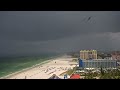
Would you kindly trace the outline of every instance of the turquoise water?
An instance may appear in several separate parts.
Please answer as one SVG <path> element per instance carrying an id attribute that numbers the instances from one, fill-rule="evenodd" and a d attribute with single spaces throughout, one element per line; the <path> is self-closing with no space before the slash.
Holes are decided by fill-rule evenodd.
<path id="1" fill-rule="evenodd" d="M 54 58 L 59 56 L 57 55 L 43 55 L 39 56 L 30 56 L 24 57 L 26 56 L 22 57 L 0 57 L 0 77 L 5 76 L 14 72 L 19 71 L 26 68 L 30 67 L 34 65 L 42 62 L 49 59 Z"/>

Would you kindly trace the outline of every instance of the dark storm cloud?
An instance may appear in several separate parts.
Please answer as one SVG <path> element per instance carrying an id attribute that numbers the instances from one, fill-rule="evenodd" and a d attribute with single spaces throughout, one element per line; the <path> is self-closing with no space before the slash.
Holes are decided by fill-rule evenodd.
<path id="1" fill-rule="evenodd" d="M 2 12 L 1 10 L 0 15 L 0 53 L 1 55 L 6 54 L 31 54 L 35 54 L 43 52 L 62 52 L 73 51 L 81 49 L 87 49 L 91 48 L 100 49 L 112 49 L 116 48 L 120 49 L 119 47 L 120 43 L 119 37 L 120 25 L 119 26 L 120 20 L 120 12 L 110 11 L 112 12 L 98 11 L 72 11 L 74 12 L 60 11 L 56 12 L 56 11 L 28 11 L 19 12 L 15 11 L 11 11 L 7 12 L 7 11 Z M 91 17 L 90 19 L 88 18 Z"/>
<path id="2" fill-rule="evenodd" d="M 39 40 L 50 40 L 62 38 L 74 35 L 83 33 L 98 32 L 115 32 L 119 31 L 119 24 L 117 27 L 116 25 L 119 21 L 119 15 L 116 14 L 120 14 L 120 13 L 108 12 L 53 12 L 42 12 L 44 11 L 38 12 L 34 12 L 36 11 L 31 12 L 27 12 L 23 11 L 25 12 L 1 12 L 0 30 L 1 30 L 0 36 L 8 39 L 17 40 L 26 40 L 30 41 Z M 87 20 L 89 16 L 92 16 L 91 21 L 90 19 L 87 23 Z"/>

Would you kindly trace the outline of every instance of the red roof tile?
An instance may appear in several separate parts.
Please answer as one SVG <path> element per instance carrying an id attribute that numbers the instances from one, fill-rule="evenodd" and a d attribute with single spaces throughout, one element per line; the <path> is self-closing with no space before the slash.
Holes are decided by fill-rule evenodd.
<path id="1" fill-rule="evenodd" d="M 70 77 L 70 79 L 80 79 L 80 75 L 78 74 L 72 74 Z"/>

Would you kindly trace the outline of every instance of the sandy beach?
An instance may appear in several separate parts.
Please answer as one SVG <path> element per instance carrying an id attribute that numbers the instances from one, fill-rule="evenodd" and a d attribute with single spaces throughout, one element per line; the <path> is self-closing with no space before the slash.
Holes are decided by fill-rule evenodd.
<path id="1" fill-rule="evenodd" d="M 58 57 L 60 58 L 52 59 L 43 64 L 40 64 L 39 66 L 39 64 L 34 67 L 28 68 L 30 69 L 23 70 L 18 73 L 19 72 L 15 73 L 11 74 L 13 75 L 8 75 L 7 77 L 3 77 L 3 79 L 47 79 L 53 75 L 54 74 L 55 74 L 61 78 L 62 78 L 63 80 L 64 76 L 59 76 L 60 74 L 68 70 L 68 69 L 72 69 L 72 68 L 76 66 L 74 65 L 69 65 L 73 63 L 74 62 L 71 62 L 72 58 L 68 57 Z"/>

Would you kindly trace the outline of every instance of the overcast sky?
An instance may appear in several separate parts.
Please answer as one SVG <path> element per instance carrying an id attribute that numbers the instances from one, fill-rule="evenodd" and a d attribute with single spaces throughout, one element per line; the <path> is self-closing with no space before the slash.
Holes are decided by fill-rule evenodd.
<path id="1" fill-rule="evenodd" d="M 120 50 L 120 12 L 116 11 L 65 11 L 0 11 L 0 56 L 11 55 L 30 55 L 44 53 L 61 53 L 74 51 L 78 51 L 82 49 L 87 49 L 108 50 Z"/>

